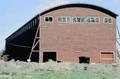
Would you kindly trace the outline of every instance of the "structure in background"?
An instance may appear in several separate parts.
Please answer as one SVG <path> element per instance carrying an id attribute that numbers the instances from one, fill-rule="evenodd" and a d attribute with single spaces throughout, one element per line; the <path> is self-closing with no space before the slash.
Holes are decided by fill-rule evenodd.
<path id="1" fill-rule="evenodd" d="M 31 20 L 24 25 L 14 33 L 7 38 L 6 41 L 6 53 L 16 60 L 20 60 L 25 61 L 28 59 L 32 61 L 46 62 L 50 59 L 61 62 L 69 62 L 90 63 L 101 63 L 110 64 L 114 62 L 115 62 L 117 54 L 116 47 L 116 19 L 117 15 L 114 13 L 106 9 L 102 8 L 98 6 L 87 4 L 65 4 L 67 5 L 63 5 L 56 7 L 52 8 L 43 12 L 39 14 Z"/>

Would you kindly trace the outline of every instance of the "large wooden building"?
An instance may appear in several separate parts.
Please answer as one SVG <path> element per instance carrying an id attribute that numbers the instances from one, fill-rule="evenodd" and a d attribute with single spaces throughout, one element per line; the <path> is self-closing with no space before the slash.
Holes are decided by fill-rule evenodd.
<path id="1" fill-rule="evenodd" d="M 11 35 L 6 39 L 6 53 L 16 60 L 20 60 L 25 61 L 30 58 L 32 62 L 33 61 L 45 62 L 51 59 L 55 61 L 62 62 L 69 62 L 90 63 L 104 63 L 109 64 L 115 62 L 116 58 L 116 19 L 117 15 L 114 13 L 108 10 L 98 6 L 87 4 L 66 4 L 49 9 L 39 14 L 32 19 Z"/>

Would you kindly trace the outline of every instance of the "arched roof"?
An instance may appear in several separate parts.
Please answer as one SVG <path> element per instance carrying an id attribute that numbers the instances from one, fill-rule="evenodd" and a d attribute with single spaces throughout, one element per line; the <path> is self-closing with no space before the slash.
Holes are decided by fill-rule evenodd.
<path id="1" fill-rule="evenodd" d="M 55 7 L 47 10 L 39 14 L 42 15 L 43 15 L 52 11 L 58 10 L 59 9 L 68 8 L 75 7 L 79 7 L 88 8 L 100 11 L 109 15 L 115 18 L 116 18 L 117 14 L 116 14 L 111 11 L 101 7 L 95 5 L 87 4 L 82 4 L 79 3 L 75 4 L 67 4 Z"/>

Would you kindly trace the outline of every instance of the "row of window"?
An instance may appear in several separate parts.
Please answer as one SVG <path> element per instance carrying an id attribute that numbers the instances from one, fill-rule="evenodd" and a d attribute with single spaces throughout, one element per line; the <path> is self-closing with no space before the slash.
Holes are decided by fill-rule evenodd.
<path id="1" fill-rule="evenodd" d="M 64 16 L 60 16 L 62 17 L 58 17 L 58 22 L 61 23 L 71 23 L 69 24 L 73 23 L 71 24 L 76 23 L 99 23 L 100 22 L 100 18 L 98 17 L 78 17 L 74 16 L 76 17 Z M 112 18 L 110 17 L 105 17 L 104 19 L 103 17 L 103 22 L 107 24 L 112 23 Z M 48 23 L 52 23 L 53 21 L 53 17 L 49 16 L 45 17 L 45 22 Z"/>
<path id="2" fill-rule="evenodd" d="M 58 20 L 59 23 L 96 23 L 100 22 L 100 18 L 96 17 L 90 17 L 86 18 L 82 17 L 59 17 Z"/>

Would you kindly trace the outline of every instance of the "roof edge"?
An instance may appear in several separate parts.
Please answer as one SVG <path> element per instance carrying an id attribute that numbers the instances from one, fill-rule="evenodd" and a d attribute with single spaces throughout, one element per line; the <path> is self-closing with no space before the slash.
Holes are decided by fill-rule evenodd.
<path id="1" fill-rule="evenodd" d="M 40 16 L 38 13 L 37 15 L 33 17 L 33 18 L 28 21 L 23 25 L 20 27 L 14 32 L 4 39 L 7 40 L 13 36 L 11 35 L 13 35 L 22 28 L 24 27 L 34 19 Z"/>
<path id="2" fill-rule="evenodd" d="M 117 14 L 109 10 L 99 6 L 91 4 L 78 3 L 74 3 L 72 4 L 66 4 L 54 7 L 44 11 L 39 14 L 42 15 L 43 15 L 50 12 L 61 9 L 65 8 L 78 7 L 88 8 L 100 11 L 105 13 L 115 18 L 118 16 Z"/>

